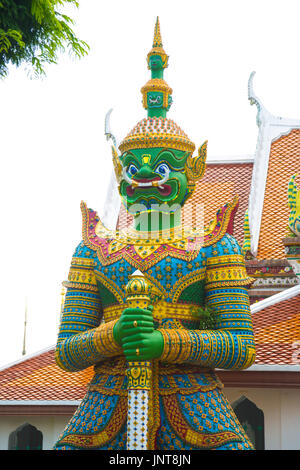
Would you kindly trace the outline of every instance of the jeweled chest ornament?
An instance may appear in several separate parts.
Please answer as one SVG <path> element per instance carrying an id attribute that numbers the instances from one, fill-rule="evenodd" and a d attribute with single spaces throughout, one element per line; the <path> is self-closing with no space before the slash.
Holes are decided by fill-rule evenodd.
<path id="1" fill-rule="evenodd" d="M 201 248 L 215 243 L 227 233 L 232 233 L 233 222 L 234 216 L 238 207 L 238 199 L 236 198 L 230 203 L 226 204 L 218 211 L 214 220 L 206 227 L 202 230 L 182 226 L 166 231 L 167 236 L 162 232 L 158 232 L 144 233 L 131 228 L 117 231 L 107 229 L 100 220 L 96 212 L 88 208 L 84 202 L 81 203 L 81 207 L 83 220 L 83 238 L 86 245 L 97 252 L 98 259 L 103 266 L 109 265 L 123 258 L 137 269 L 145 270 L 156 264 L 160 260 L 165 258 L 170 255 L 175 258 L 182 259 L 188 261 L 193 259 L 198 255 Z"/>

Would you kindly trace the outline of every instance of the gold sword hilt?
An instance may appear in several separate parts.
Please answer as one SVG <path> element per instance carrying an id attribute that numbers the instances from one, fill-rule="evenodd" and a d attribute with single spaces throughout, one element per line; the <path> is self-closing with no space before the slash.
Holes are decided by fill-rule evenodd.
<path id="1" fill-rule="evenodd" d="M 137 271 L 130 276 L 129 277 L 129 281 L 125 287 L 127 308 L 134 308 L 147 309 L 151 303 L 153 304 L 162 299 L 163 296 L 161 292 L 158 288 L 148 281 L 144 274 L 139 271 Z M 133 327 L 137 327 L 137 321 L 133 321 Z M 139 354 L 137 348 L 137 357 Z"/>
<path id="2" fill-rule="evenodd" d="M 149 449 L 153 447 L 152 436 L 154 427 L 153 408 L 153 361 L 139 361 L 139 347 L 136 351 L 137 360 L 128 362 L 127 374 L 128 382 L 128 409 L 127 432 L 127 450 Z M 160 291 L 152 284 L 147 279 L 139 270 L 129 277 L 129 281 L 125 288 L 127 308 L 134 308 L 147 309 L 151 303 L 154 303 L 162 297 Z M 139 407 L 144 410 L 140 418 L 143 422 L 139 423 L 134 413 Z M 139 427 L 142 437 L 134 438 L 132 432 L 133 427 Z M 133 320 L 133 328 L 138 326 L 138 320 Z M 136 407 L 132 410 L 132 399 Z"/>

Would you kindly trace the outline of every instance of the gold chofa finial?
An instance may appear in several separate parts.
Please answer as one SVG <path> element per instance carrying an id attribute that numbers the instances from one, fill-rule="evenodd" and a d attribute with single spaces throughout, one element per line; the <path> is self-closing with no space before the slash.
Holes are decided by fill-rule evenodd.
<path id="1" fill-rule="evenodd" d="M 161 37 L 160 28 L 159 17 L 157 16 L 154 33 L 153 48 L 158 47 L 162 47 L 162 41 Z"/>

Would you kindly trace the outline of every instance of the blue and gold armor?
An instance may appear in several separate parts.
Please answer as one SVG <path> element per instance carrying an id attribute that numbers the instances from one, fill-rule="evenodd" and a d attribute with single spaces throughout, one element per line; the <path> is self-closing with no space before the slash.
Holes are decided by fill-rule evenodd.
<path id="1" fill-rule="evenodd" d="M 95 373 L 84 399 L 56 444 L 55 449 L 126 449 L 127 388 L 126 361 L 121 348 L 113 338 L 113 327 L 126 306 L 125 287 L 131 275 L 137 268 L 162 291 L 162 299 L 153 305 L 154 324 L 164 337 L 164 350 L 158 362 L 157 401 L 155 408 L 155 448 L 168 450 L 197 449 L 251 449 L 252 445 L 222 391 L 223 386 L 215 373 L 214 368 L 241 369 L 249 367 L 255 359 L 255 351 L 247 288 L 252 281 L 247 275 L 240 247 L 229 231 L 236 206 L 236 202 L 225 206 L 218 214 L 212 228 L 200 236 L 194 231 L 183 236 L 177 232 L 165 239 L 163 236 L 148 240 L 135 239 L 131 230 L 113 237 L 103 226 L 96 214 L 83 204 L 83 240 L 75 250 L 68 279 L 65 283 L 67 290 L 55 357 L 59 366 L 68 371 L 77 371 L 94 365 Z M 200 329 L 199 309 L 205 305 L 211 307 L 215 313 L 215 326 L 211 329 Z"/>

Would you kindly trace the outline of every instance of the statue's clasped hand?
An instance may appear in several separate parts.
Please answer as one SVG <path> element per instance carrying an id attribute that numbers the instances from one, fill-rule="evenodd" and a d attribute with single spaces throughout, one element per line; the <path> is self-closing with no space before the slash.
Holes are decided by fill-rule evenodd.
<path id="1" fill-rule="evenodd" d="M 120 318 L 114 328 L 114 337 L 118 344 L 122 346 L 127 361 L 146 361 L 161 357 L 163 350 L 164 343 L 162 334 L 157 330 L 154 329 L 153 318 L 152 313 L 153 307 L 149 306 L 147 309 L 133 308 L 125 308 Z"/>

